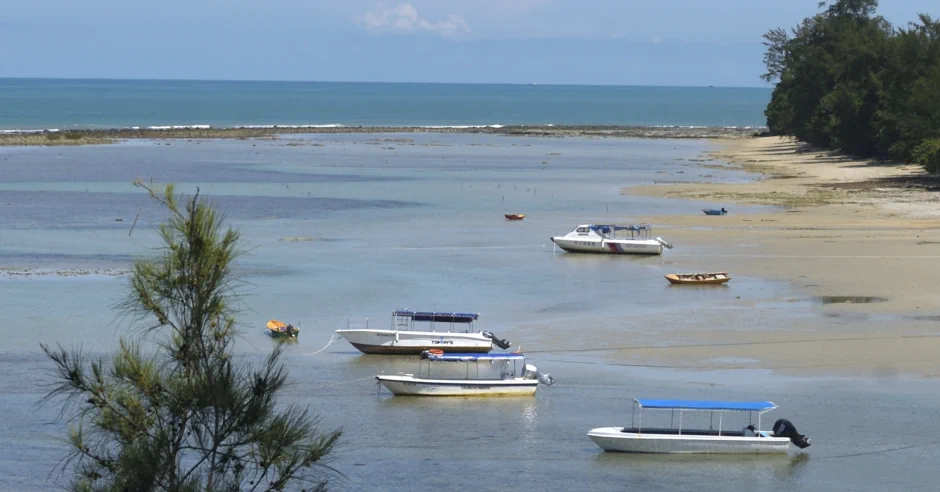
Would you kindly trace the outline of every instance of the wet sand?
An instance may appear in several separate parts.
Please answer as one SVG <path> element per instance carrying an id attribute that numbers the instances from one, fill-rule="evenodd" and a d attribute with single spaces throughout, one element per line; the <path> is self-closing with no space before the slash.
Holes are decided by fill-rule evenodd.
<path id="1" fill-rule="evenodd" d="M 814 374 L 933 377 L 940 375 L 940 298 L 936 280 L 940 270 L 940 196 L 931 190 L 934 181 L 915 166 L 891 166 L 878 162 L 853 160 L 833 153 L 816 151 L 776 137 L 731 141 L 700 159 L 707 168 L 722 161 L 763 176 L 758 182 L 739 184 L 662 184 L 625 188 L 622 193 L 650 196 L 711 201 L 730 210 L 728 216 L 709 216 L 692 209 L 688 215 L 647 217 L 677 249 L 664 253 L 663 262 L 675 271 L 728 271 L 735 279 L 754 277 L 788 283 L 791 293 L 770 295 L 760 302 L 734 300 L 736 282 L 708 288 L 728 289 L 728 300 L 710 309 L 621 320 L 632 325 L 658 327 L 652 337 L 621 339 L 623 347 L 643 342 L 656 348 L 634 348 L 610 352 L 611 362 L 703 368 L 758 368 Z M 775 212 L 756 214 L 735 214 L 735 205 L 758 204 L 780 207 Z M 668 290 L 680 303 L 683 285 Z"/>

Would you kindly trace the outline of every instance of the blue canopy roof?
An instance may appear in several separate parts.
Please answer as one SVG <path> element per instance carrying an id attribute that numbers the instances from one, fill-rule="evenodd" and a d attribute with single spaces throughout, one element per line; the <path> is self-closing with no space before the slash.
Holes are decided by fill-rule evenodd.
<path id="1" fill-rule="evenodd" d="M 778 407 L 771 401 L 756 402 L 707 401 L 695 400 L 670 400 L 648 399 L 635 399 L 635 401 L 641 408 L 692 410 L 719 411 L 755 411 L 762 412 L 772 410 Z"/>
<path id="2" fill-rule="evenodd" d="M 524 360 L 524 355 L 517 353 L 491 353 L 487 354 L 479 353 L 445 353 L 441 355 L 431 354 L 427 352 L 422 352 L 421 357 L 436 361 L 467 362 L 471 362 L 481 360 Z"/>
<path id="3" fill-rule="evenodd" d="M 411 317 L 415 321 L 443 322 L 458 323 L 470 323 L 478 318 L 479 314 L 475 313 L 443 312 L 420 312 L 408 310 L 398 310 L 393 312 L 393 316 Z"/>

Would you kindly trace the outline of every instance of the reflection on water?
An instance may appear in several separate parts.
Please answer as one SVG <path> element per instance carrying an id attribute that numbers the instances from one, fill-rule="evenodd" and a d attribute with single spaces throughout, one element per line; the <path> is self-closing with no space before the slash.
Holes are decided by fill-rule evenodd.
<path id="1" fill-rule="evenodd" d="M 782 489 L 798 487 L 801 476 L 811 458 L 809 454 L 801 452 L 792 452 L 787 455 L 666 455 L 615 453 L 599 451 L 594 457 L 592 467 L 599 470 L 610 468 L 633 479 L 654 481 L 657 477 L 675 476 L 677 470 L 682 470 L 682 474 L 704 477 L 721 477 L 718 481 L 729 490 L 753 490 L 766 488 L 772 482 L 773 488 Z M 702 490 L 713 488 L 704 483 L 700 485 Z"/>

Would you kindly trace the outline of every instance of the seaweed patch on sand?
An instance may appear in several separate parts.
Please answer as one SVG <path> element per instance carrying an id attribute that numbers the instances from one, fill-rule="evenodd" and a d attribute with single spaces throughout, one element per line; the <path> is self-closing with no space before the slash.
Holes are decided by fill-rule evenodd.
<path id="1" fill-rule="evenodd" d="M 0 268 L 0 279 L 27 279 L 49 277 L 67 278 L 84 277 L 123 277 L 130 274 L 130 270 L 120 269 L 92 269 L 70 268 L 61 269 L 45 268 Z"/>
<path id="2" fill-rule="evenodd" d="M 280 242 L 310 242 L 315 240 L 315 238 L 307 236 L 299 236 L 295 237 L 285 237 L 277 239 Z"/>

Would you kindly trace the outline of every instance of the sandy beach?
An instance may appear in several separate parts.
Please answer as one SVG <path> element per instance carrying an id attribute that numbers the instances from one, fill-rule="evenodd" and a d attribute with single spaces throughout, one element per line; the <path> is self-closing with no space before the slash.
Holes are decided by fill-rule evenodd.
<path id="1" fill-rule="evenodd" d="M 720 149 L 703 156 L 702 161 L 722 161 L 762 176 L 758 182 L 742 184 L 683 184 L 665 183 L 623 189 L 623 193 L 711 201 L 730 210 L 728 216 L 707 216 L 701 213 L 648 217 L 662 235 L 679 246 L 663 256 L 663 263 L 678 271 L 728 271 L 734 277 L 754 277 L 789 283 L 791 295 L 769 296 L 760 303 L 731 300 L 719 306 L 683 316 L 638 320 L 661 328 L 647 340 L 623 340 L 622 346 L 631 348 L 612 352 L 612 362 L 704 368 L 757 368 L 813 374 L 934 377 L 940 375 L 940 330 L 940 301 L 935 280 L 940 270 L 940 195 L 932 191 L 933 181 L 917 167 L 854 160 L 774 137 L 725 142 Z M 758 214 L 735 214 L 735 204 L 773 205 L 777 210 Z"/>

